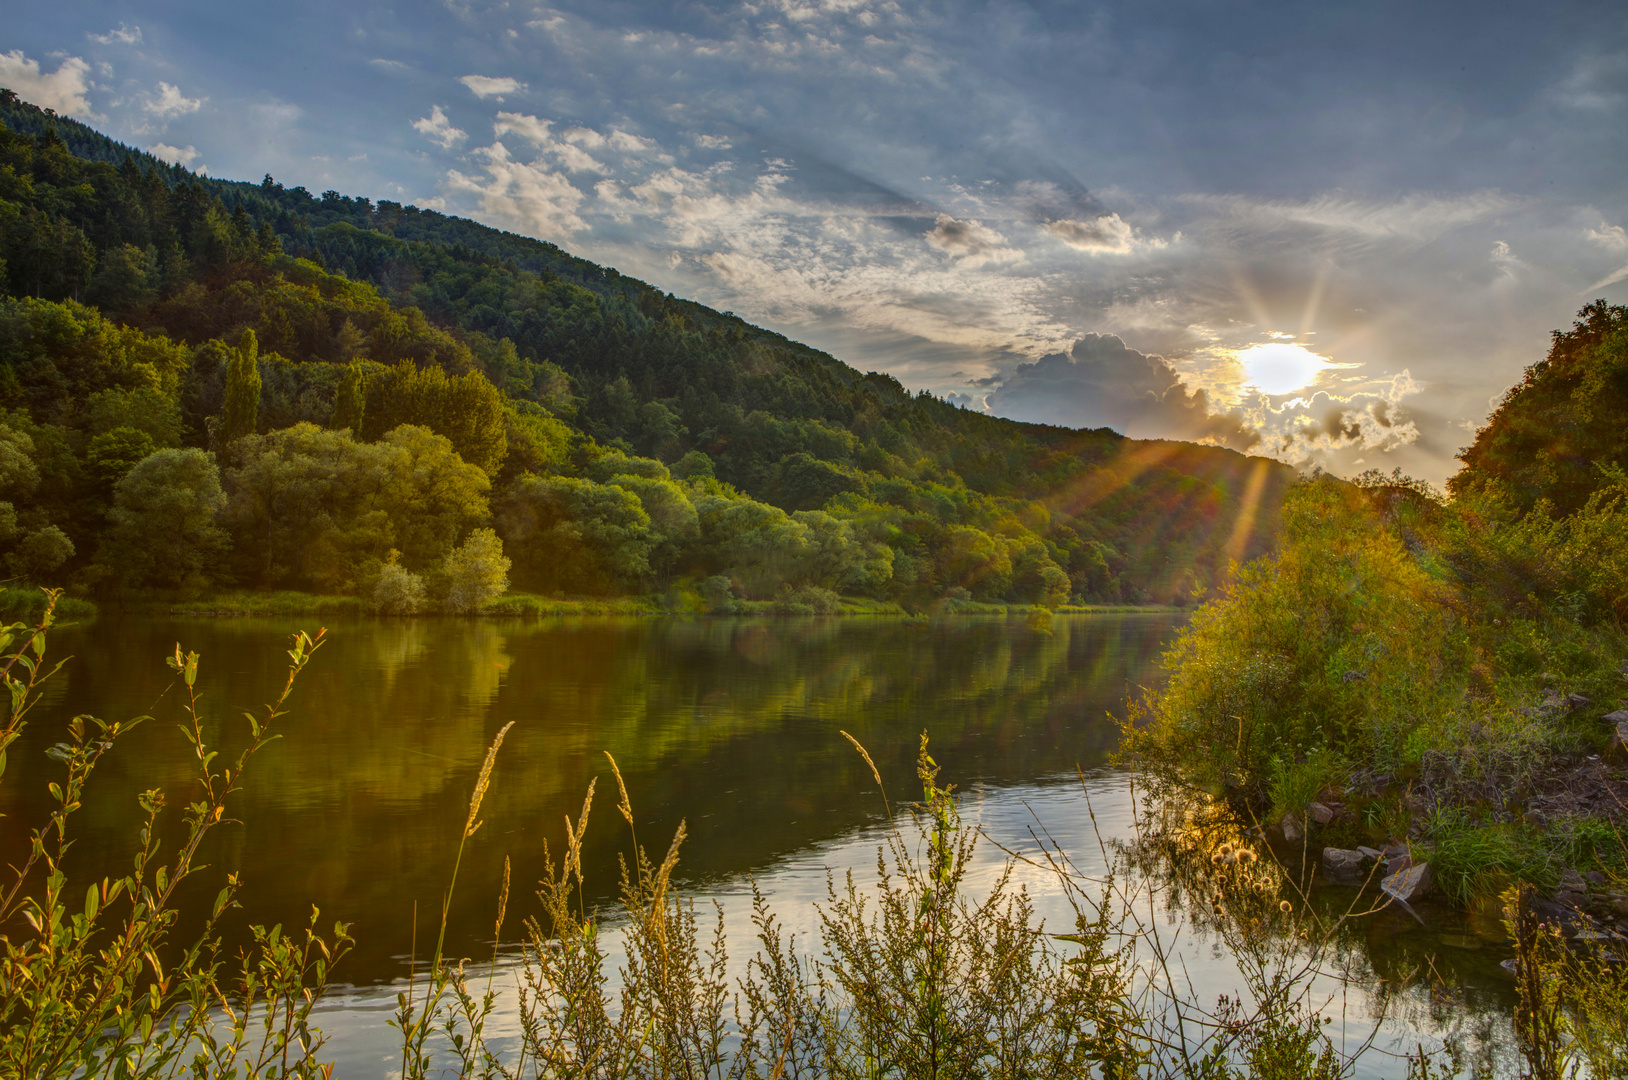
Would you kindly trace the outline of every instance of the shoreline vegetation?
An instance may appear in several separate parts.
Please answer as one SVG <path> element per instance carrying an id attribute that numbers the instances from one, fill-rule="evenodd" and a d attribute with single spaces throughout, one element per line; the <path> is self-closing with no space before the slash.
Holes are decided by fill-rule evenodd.
<path id="1" fill-rule="evenodd" d="M 1289 492 L 1278 553 L 1243 568 L 1221 597 L 1197 610 L 1162 661 L 1169 680 L 1141 702 L 1126 729 L 1124 752 L 1153 780 L 1160 795 L 1195 807 L 1218 806 L 1334 882 L 1358 883 L 1371 877 L 1398 900 L 1412 902 L 1433 892 L 1460 906 L 1496 912 L 1511 888 L 1536 889 L 1535 917 L 1568 942 L 1628 940 L 1628 506 L 1628 431 L 1620 422 L 1628 403 L 1628 309 L 1601 302 L 1584 308 L 1571 331 L 1557 331 L 1549 355 L 1531 367 L 1479 433 L 1445 494 L 1399 475 L 1370 474 L 1353 483 L 1319 475 Z"/>
<path id="2" fill-rule="evenodd" d="M 735 602 L 722 610 L 712 608 L 699 595 L 650 595 L 630 597 L 554 597 L 512 592 L 471 612 L 422 611 L 411 613 L 381 611 L 361 598 L 284 591 L 227 593 L 190 599 L 125 597 L 100 603 L 64 596 L 56 600 L 57 621 L 82 621 L 107 615 L 210 617 L 253 617 L 282 616 L 405 618 L 541 618 L 586 616 L 737 617 L 875 616 L 913 620 L 959 616 L 1004 616 L 1043 620 L 1054 615 L 1099 614 L 1182 614 L 1186 609 L 1167 605 L 1095 604 L 1046 606 L 951 600 L 912 610 L 896 602 L 847 597 L 815 604 L 796 598 Z M 44 612 L 46 590 L 14 587 L 0 590 L 0 619 L 35 620 Z"/>

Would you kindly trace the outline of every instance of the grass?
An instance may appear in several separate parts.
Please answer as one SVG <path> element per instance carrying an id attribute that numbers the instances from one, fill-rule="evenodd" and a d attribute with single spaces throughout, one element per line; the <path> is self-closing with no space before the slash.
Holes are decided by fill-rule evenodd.
<path id="1" fill-rule="evenodd" d="M 37 623 L 44 616 L 50 599 L 47 590 L 31 587 L 10 586 L 0 589 L 0 621 Z M 98 613 L 98 606 L 89 600 L 58 595 L 54 604 L 54 618 L 59 619 L 86 620 L 95 618 Z"/>

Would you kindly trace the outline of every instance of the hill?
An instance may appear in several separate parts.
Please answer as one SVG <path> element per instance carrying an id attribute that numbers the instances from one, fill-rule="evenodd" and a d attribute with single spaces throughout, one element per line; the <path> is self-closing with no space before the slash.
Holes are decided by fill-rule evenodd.
<path id="1" fill-rule="evenodd" d="M 1269 546 L 1291 469 L 1228 450 L 1019 423 L 969 411 L 770 332 L 528 238 L 393 202 L 197 176 L 0 93 L 0 399 L 14 456 L 8 562 L 19 577 L 64 576 L 86 589 L 250 587 L 369 593 L 389 565 L 445 590 L 446 557 L 475 531 L 494 527 L 520 588 L 569 594 L 701 590 L 715 606 L 802 589 L 813 603 L 832 590 L 919 605 L 949 596 L 992 601 L 1184 602 Z M 381 480 L 440 460 L 442 504 Z M 183 481 L 195 488 L 190 506 L 157 510 L 152 500 Z M 178 545 L 155 557 L 151 529 Z M 410 447 L 403 423 L 426 435 Z"/>

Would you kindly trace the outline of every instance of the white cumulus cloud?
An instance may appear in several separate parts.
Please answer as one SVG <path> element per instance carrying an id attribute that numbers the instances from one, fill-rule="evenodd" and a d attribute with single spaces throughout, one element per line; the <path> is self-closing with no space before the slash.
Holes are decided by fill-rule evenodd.
<path id="1" fill-rule="evenodd" d="M 177 147 L 160 142 L 146 148 L 148 152 L 164 161 L 185 167 L 189 167 L 199 158 L 199 151 L 193 146 Z"/>
<path id="2" fill-rule="evenodd" d="M 28 57 L 18 48 L 0 56 L 0 85 L 13 90 L 22 98 L 40 107 L 68 115 L 87 116 L 91 111 L 88 95 L 90 64 L 78 57 L 68 57 L 62 60 L 55 72 L 42 73 L 39 62 Z"/>
<path id="3" fill-rule="evenodd" d="M 1168 242 L 1162 239 L 1149 239 L 1139 236 L 1133 226 L 1114 213 L 1087 220 L 1065 218 L 1052 221 L 1044 226 L 1044 231 L 1060 240 L 1069 247 L 1093 254 L 1127 254 L 1139 249 L 1165 247 Z"/>
<path id="4" fill-rule="evenodd" d="M 427 138 L 439 144 L 445 149 L 449 149 L 467 137 L 466 133 L 453 125 L 439 105 L 434 105 L 430 115 L 413 122 L 412 127 Z"/>
<path id="5" fill-rule="evenodd" d="M 526 84 L 511 77 L 492 77 L 477 75 L 465 75 L 458 80 L 478 97 L 482 99 L 492 98 L 500 102 L 507 96 L 525 89 Z"/>
<path id="6" fill-rule="evenodd" d="M 105 34 L 87 33 L 87 38 L 103 45 L 119 44 L 130 45 L 140 44 L 142 40 L 142 32 L 140 26 L 130 26 L 121 22 L 120 27 Z"/>
<path id="7" fill-rule="evenodd" d="M 142 107 L 148 112 L 165 119 L 196 112 L 200 109 L 203 102 L 203 98 L 188 98 L 175 85 L 161 81 L 156 92 L 147 96 Z"/>

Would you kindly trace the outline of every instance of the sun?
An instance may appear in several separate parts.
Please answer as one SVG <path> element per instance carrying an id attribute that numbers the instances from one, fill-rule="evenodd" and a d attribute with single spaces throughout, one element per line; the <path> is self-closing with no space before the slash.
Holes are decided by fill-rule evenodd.
<path id="1" fill-rule="evenodd" d="M 1243 366 L 1246 384 L 1272 396 L 1288 394 L 1310 385 L 1323 370 L 1339 366 L 1298 344 L 1275 342 L 1251 346 L 1236 353 L 1236 357 Z"/>

